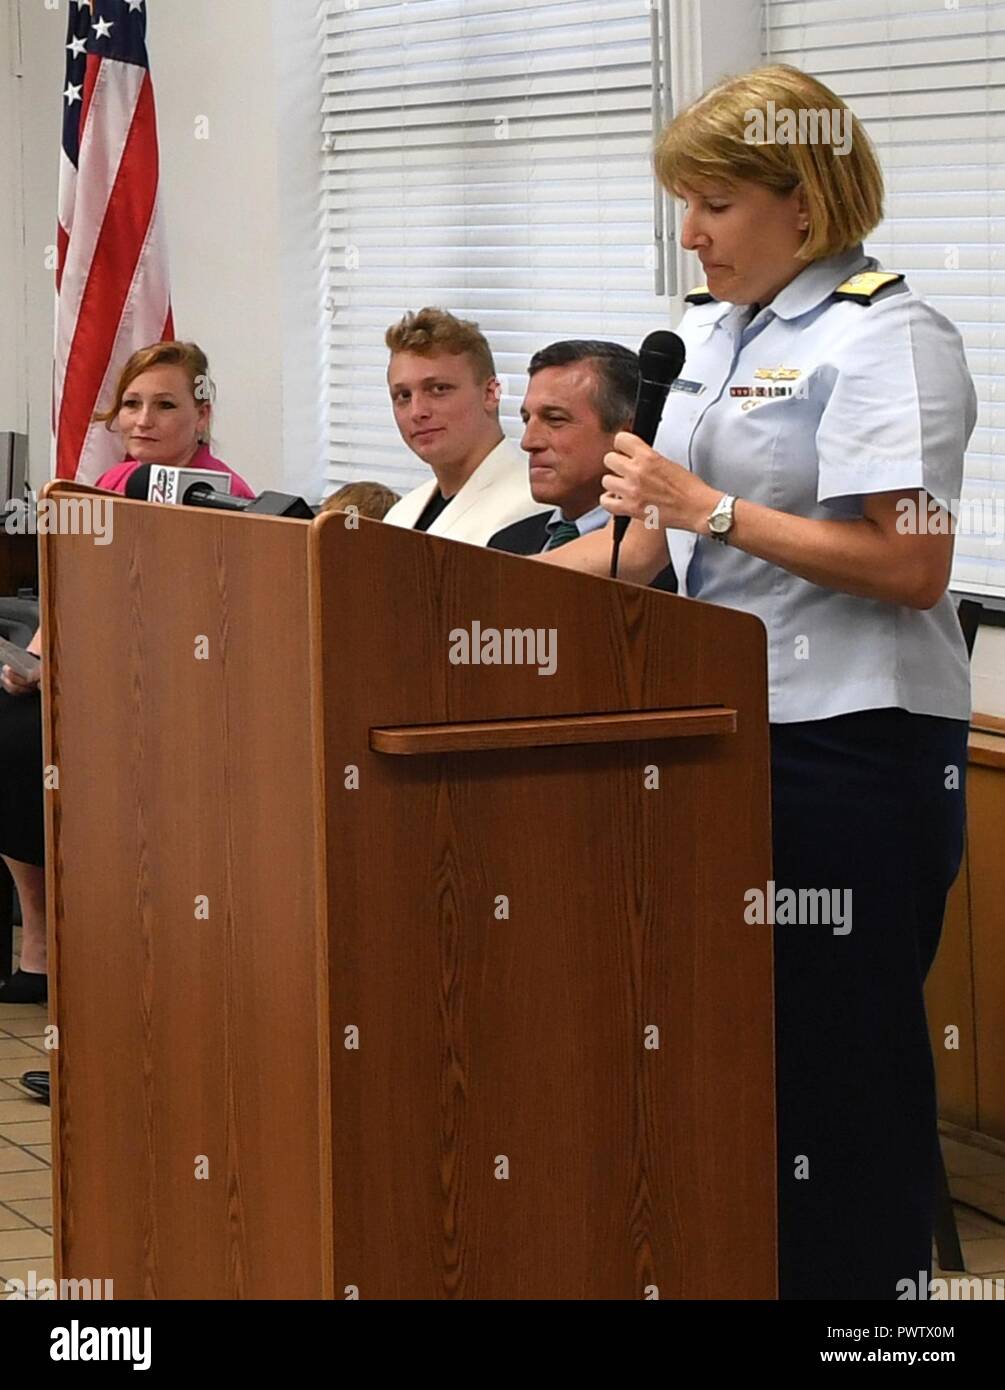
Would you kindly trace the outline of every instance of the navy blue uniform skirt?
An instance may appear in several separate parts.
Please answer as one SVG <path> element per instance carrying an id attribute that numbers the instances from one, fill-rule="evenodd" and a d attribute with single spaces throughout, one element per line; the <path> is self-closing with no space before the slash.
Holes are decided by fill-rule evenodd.
<path id="1" fill-rule="evenodd" d="M 831 925 L 775 925 L 780 1295 L 789 1299 L 894 1299 L 899 1280 L 927 1277 L 931 1260 L 937 1130 L 934 1076 L 923 997 L 923 982 L 936 953 L 947 895 L 960 867 L 965 820 L 966 723 L 885 709 L 771 727 L 775 888 L 851 890 L 851 932 L 838 936 Z"/>

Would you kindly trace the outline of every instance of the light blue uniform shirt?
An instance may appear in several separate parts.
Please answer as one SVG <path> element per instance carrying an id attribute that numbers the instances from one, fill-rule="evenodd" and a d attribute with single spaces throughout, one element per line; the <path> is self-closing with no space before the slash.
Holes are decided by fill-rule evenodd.
<path id="1" fill-rule="evenodd" d="M 668 399 L 655 447 L 661 454 L 688 467 L 715 488 L 792 515 L 830 520 L 862 517 L 865 494 L 922 489 L 956 509 L 961 495 L 964 451 L 976 420 L 976 400 L 959 333 L 949 321 L 900 282 L 882 290 L 867 305 L 833 295 L 848 277 L 877 267 L 860 248 L 810 265 L 752 319 L 750 307 L 717 302 L 690 307 L 678 330 L 688 352 L 681 377 Z M 947 592 L 931 611 L 847 595 L 812 583 L 728 544 L 676 531 L 666 533 L 679 578 L 686 571 L 686 596 L 754 613 L 768 629 L 769 715 L 773 722 L 804 721 L 884 706 L 964 720 L 970 715 L 969 664 L 953 601 Z"/>

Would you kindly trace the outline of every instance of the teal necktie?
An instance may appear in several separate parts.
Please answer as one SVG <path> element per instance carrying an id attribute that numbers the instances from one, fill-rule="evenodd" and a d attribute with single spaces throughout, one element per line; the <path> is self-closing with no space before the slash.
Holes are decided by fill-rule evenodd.
<path id="1" fill-rule="evenodd" d="M 569 542 L 580 538 L 578 527 L 573 523 L 560 520 L 551 533 L 545 551 L 553 550 Z"/>

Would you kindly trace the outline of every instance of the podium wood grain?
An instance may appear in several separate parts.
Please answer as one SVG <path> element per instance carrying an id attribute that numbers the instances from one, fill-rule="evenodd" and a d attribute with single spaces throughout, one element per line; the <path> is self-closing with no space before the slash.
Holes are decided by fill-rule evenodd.
<path id="1" fill-rule="evenodd" d="M 764 629 L 748 617 L 509 556 L 374 526 L 350 536 L 334 518 L 318 526 L 315 605 L 321 619 L 331 971 L 335 1287 L 378 1298 L 614 1298 L 773 1297 L 775 1201 L 770 931 L 743 923 L 743 892 L 770 876 Z M 647 742 L 394 757 L 370 749 L 374 728 L 710 707 L 739 710 L 733 735 Z M 558 670 L 542 677 L 534 666 L 451 666 L 450 634 L 477 621 L 485 628 L 554 628 Z M 366 602 L 346 603 L 362 567 L 368 577 Z M 359 1051 L 343 1046 L 349 1027 L 359 1028 Z M 659 1029 L 659 1050 L 644 1046 L 651 1026 Z M 352 767 L 359 767 L 359 791 L 344 785 Z M 645 786 L 652 768 L 659 769 L 659 791 Z"/>
<path id="2" fill-rule="evenodd" d="M 60 770 L 59 792 L 47 795 L 53 1016 L 61 1028 L 54 1063 L 55 1254 L 66 1277 L 114 1277 L 115 1297 L 308 1297 L 320 1293 L 325 1267 L 319 1069 L 319 989 L 308 612 L 305 528 L 286 522 L 241 528 L 222 515 L 116 501 L 113 544 L 99 547 L 83 536 L 43 540 L 43 602 L 50 601 L 46 665 L 50 712 L 45 759 Z M 199 637 L 208 639 L 208 660 L 195 659 Z M 207 919 L 197 916 L 199 897 L 208 902 Z"/>
<path id="3" fill-rule="evenodd" d="M 764 631 L 751 617 L 513 557 L 334 514 L 306 523 L 117 503 L 114 543 L 103 550 L 81 537 L 45 538 L 42 575 L 48 620 L 46 760 L 60 767 L 60 788 L 47 799 L 54 1011 L 61 1039 L 54 1061 L 57 1267 L 64 1277 L 114 1277 L 116 1297 L 502 1299 L 774 1298 L 775 1187 L 770 929 L 743 923 L 744 893 L 770 877 Z M 485 627 L 555 629 L 558 668 L 450 664 L 450 633 L 477 620 Z M 639 738 L 640 718 L 628 718 L 624 742 L 542 743 L 516 729 L 670 712 L 704 712 L 686 736 Z M 395 756 L 374 746 L 375 731 L 448 728 L 464 750 Z M 508 724 L 506 747 L 470 747 L 472 726 Z M 197 637 L 208 637 L 209 660 L 195 660 Z"/>

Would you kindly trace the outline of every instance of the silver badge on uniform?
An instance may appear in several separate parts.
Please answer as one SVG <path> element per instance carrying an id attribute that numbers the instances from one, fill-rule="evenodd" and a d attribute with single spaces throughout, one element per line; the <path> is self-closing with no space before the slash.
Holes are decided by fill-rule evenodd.
<path id="1" fill-rule="evenodd" d="M 671 384 L 670 390 L 675 391 L 684 392 L 693 395 L 700 395 L 705 389 L 705 384 L 679 378 Z"/>

